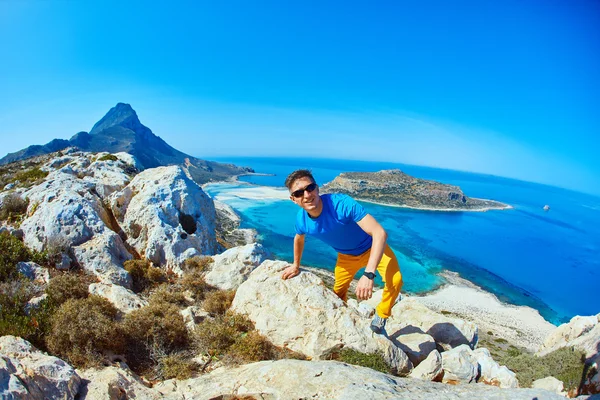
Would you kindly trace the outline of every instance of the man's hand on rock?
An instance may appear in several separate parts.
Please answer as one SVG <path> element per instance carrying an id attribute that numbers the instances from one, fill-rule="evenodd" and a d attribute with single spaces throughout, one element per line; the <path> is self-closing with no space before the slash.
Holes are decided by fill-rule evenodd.
<path id="1" fill-rule="evenodd" d="M 359 300 L 369 300 L 372 296 L 374 284 L 373 280 L 370 279 L 365 276 L 362 276 L 359 281 L 356 288 L 356 295 Z"/>
<path id="2" fill-rule="evenodd" d="M 300 273 L 300 269 L 299 267 L 294 265 L 290 265 L 283 271 L 282 278 L 284 280 L 292 278 L 296 276 Z"/>

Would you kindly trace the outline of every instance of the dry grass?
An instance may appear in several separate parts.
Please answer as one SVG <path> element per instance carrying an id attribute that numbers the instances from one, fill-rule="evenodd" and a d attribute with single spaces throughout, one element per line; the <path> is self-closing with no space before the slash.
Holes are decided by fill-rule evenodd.
<path id="1" fill-rule="evenodd" d="M 131 275 L 133 282 L 133 286 L 132 288 L 135 293 L 140 293 L 147 289 L 157 286 L 159 284 L 167 281 L 166 274 L 160 268 L 154 267 L 150 261 L 145 259 L 143 260 L 129 260 L 124 262 L 124 269 Z"/>
<path id="2" fill-rule="evenodd" d="M 0 220 L 6 221 L 10 223 L 20 222 L 26 213 L 29 204 L 29 200 L 21 198 L 20 196 L 14 193 L 12 193 L 7 195 L 2 199 L 2 203 L 0 205 Z"/>
<path id="3" fill-rule="evenodd" d="M 202 304 L 203 309 L 212 315 L 224 315 L 229 309 L 235 296 L 235 290 L 213 290 L 215 291 L 208 292 L 205 296 L 205 298 Z"/>
<path id="4" fill-rule="evenodd" d="M 105 299 L 94 295 L 84 299 L 70 299 L 60 306 L 53 318 L 52 328 L 47 340 L 49 350 L 78 368 L 84 368 L 101 365 L 104 360 L 103 354 L 108 351 L 119 354 L 124 350 L 125 337 L 119 325 L 115 320 L 117 313 L 116 308 Z"/>

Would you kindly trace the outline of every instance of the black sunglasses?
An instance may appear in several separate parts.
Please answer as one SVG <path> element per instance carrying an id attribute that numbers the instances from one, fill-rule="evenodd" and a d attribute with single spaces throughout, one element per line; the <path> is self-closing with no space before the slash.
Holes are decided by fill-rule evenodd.
<path id="1" fill-rule="evenodd" d="M 299 198 L 303 196 L 305 191 L 309 193 L 314 191 L 316 189 L 317 185 L 316 183 L 312 183 L 303 188 L 304 189 L 299 189 L 291 193 L 292 196 L 296 198 Z"/>

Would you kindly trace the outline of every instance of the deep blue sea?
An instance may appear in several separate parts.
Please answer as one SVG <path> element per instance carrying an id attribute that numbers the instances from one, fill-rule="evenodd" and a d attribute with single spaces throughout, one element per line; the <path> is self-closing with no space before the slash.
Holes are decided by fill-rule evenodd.
<path id="1" fill-rule="evenodd" d="M 460 186 L 466 196 L 495 200 L 510 204 L 514 209 L 482 212 L 444 212 L 422 211 L 362 203 L 366 210 L 376 218 L 388 232 L 388 242 L 398 255 L 405 283 L 403 292 L 422 293 L 435 289 L 444 282 L 437 274 L 443 270 L 453 271 L 496 295 L 503 301 L 535 308 L 550 322 L 557 324 L 568 321 L 573 315 L 592 315 L 600 312 L 600 198 L 555 187 L 486 175 L 384 162 L 370 162 L 347 160 L 270 158 L 231 158 L 214 159 L 254 168 L 257 173 L 275 174 L 271 176 L 246 176 L 239 179 L 248 183 L 209 185 L 206 190 L 210 195 L 227 203 L 241 215 L 243 227 L 255 228 L 259 234 L 259 240 L 278 258 L 291 262 L 295 215 L 299 209 L 288 197 L 284 184 L 285 177 L 295 169 L 310 168 L 319 184 L 326 183 L 342 172 L 359 171 L 377 171 L 383 169 L 398 168 L 412 176 Z M 337 254 L 327 246 L 311 238 L 307 238 L 302 264 L 332 270 Z M 545 204 L 551 206 L 549 211 L 542 210 Z"/>

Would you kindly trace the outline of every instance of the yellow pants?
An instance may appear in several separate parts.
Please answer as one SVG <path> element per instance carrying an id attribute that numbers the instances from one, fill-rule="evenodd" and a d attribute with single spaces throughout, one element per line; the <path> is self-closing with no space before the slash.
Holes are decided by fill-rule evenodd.
<path id="1" fill-rule="evenodd" d="M 386 244 L 382 258 L 377 268 L 377 270 L 381 276 L 385 285 L 383 291 L 382 300 L 376 309 L 377 314 L 383 318 L 388 318 L 391 314 L 391 310 L 395 301 L 400 293 L 403 283 L 402 277 L 397 259 L 391 248 Z M 338 253 L 337 263 L 335 269 L 335 278 L 334 291 L 342 300 L 347 301 L 347 293 L 351 282 L 355 275 L 359 270 L 367 265 L 371 250 L 360 255 L 356 256 Z"/>

